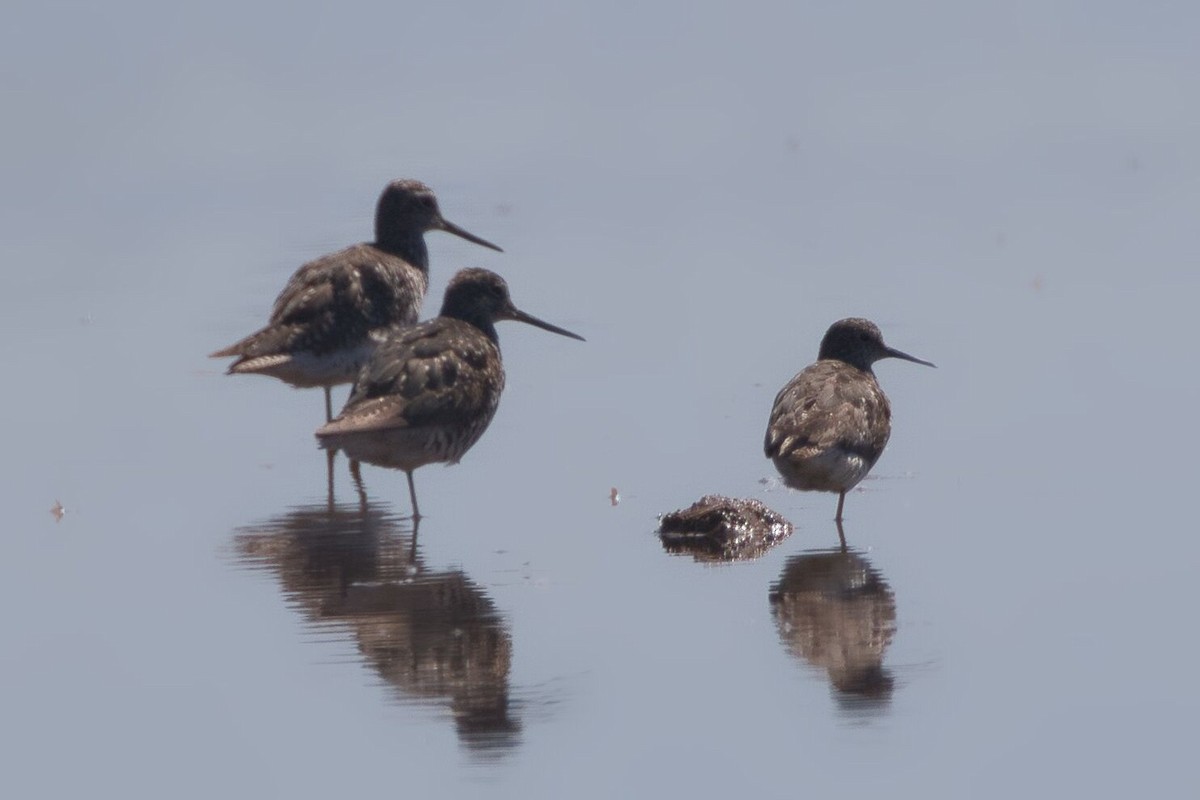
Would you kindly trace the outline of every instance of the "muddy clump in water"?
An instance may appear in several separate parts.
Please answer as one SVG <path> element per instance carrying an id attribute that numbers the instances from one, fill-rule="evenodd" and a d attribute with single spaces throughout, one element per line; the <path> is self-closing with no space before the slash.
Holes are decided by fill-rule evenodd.
<path id="1" fill-rule="evenodd" d="M 689 553 L 698 561 L 731 561 L 757 558 L 790 535 L 794 529 L 792 523 L 757 500 L 708 495 L 687 508 L 665 514 L 660 519 L 659 533 L 664 549 L 671 553 Z"/>

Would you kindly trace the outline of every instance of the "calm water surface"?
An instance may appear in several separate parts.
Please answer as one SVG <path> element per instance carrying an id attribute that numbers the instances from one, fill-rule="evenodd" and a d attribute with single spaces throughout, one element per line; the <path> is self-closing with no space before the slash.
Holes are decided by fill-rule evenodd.
<path id="1" fill-rule="evenodd" d="M 1180 796 L 1191 784 L 1197 715 L 1193 509 L 1199 380 L 1191 367 L 1200 199 L 1198 11 L 1068 5 L 841 9 L 817 7 L 577 9 L 534 3 L 469 8 L 212 6 L 185 11 L 121 2 L 92 10 L 20 5 L 0 38 L 6 123 L 0 137 L 0 346 L 7 369 L 4 498 L 11 515 L 0 561 L 0 742 L 8 796 L 315 797 L 391 794 L 522 797 L 885 795 L 894 797 L 1129 796 L 1136 791 Z M 578 344 L 519 325 L 499 326 L 509 382 L 494 425 L 459 466 L 417 472 L 424 518 L 414 531 L 403 475 L 366 467 L 367 503 L 361 504 L 339 459 L 330 498 L 324 457 L 311 437 L 322 416 L 321 395 L 262 378 L 229 378 L 205 354 L 258 327 L 287 276 L 303 261 L 368 236 L 374 200 L 386 181 L 403 175 L 433 184 L 448 218 L 506 248 L 502 255 L 431 233 L 430 315 L 455 269 L 483 265 L 506 276 L 518 306 L 588 337 Z M 883 362 L 876 371 L 894 406 L 893 439 L 871 478 L 847 499 L 847 553 L 836 550 L 835 497 L 784 490 L 760 448 L 775 391 L 813 358 L 826 326 L 850 314 L 874 318 L 891 344 L 940 367 Z M 797 524 L 792 537 L 754 561 L 715 566 L 665 552 L 654 534 L 657 516 L 712 492 L 758 498 Z"/>

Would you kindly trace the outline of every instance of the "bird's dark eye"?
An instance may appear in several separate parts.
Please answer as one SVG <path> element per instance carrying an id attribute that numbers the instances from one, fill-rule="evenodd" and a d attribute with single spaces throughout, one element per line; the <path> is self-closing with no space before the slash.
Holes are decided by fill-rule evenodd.
<path id="1" fill-rule="evenodd" d="M 427 208 L 433 208 L 435 205 L 435 199 L 431 196 L 427 195 L 423 195 L 419 197 L 419 201 L 421 205 Z"/>

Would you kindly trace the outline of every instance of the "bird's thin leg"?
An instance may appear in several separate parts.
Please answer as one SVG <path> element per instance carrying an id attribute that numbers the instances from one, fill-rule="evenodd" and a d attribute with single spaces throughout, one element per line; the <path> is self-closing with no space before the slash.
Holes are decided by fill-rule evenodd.
<path id="1" fill-rule="evenodd" d="M 331 387 L 325 385 L 324 390 L 326 421 L 328 422 L 332 421 L 332 410 Z"/>
<path id="2" fill-rule="evenodd" d="M 843 527 L 841 519 L 836 520 L 836 525 L 839 536 L 841 551 L 846 553 L 847 545 Z"/>
<path id="3" fill-rule="evenodd" d="M 360 499 L 360 503 L 364 508 L 367 504 L 367 498 L 364 485 L 362 480 L 361 473 L 360 462 L 356 460 L 350 460 L 350 471 Z"/>
<path id="4" fill-rule="evenodd" d="M 406 472 L 413 512 L 413 516 L 414 522 L 421 518 L 417 501 L 413 474 L 413 470 L 407 470 Z"/>
<path id="5" fill-rule="evenodd" d="M 839 495 L 839 500 L 835 520 L 836 522 L 840 523 L 843 518 L 843 508 L 846 492 L 842 491 Z"/>

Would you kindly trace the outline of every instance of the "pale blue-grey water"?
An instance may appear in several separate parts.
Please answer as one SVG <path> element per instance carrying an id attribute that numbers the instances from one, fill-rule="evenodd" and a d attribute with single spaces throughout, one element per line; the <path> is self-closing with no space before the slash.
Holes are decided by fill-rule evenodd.
<path id="1" fill-rule="evenodd" d="M 0 484 L 10 516 L 0 554 L 0 756 L 5 797 L 446 797 L 843 796 L 847 797 L 1182 796 L 1192 785 L 1198 714 L 1193 488 L 1200 384 L 1192 360 L 1200 249 L 1200 8 L 1184 3 L 651 4 L 247 4 L 9 4 L 0 33 L 0 319 L 6 434 Z M 260 326 L 285 279 L 305 260 L 369 236 L 374 199 L 397 176 L 432 184 L 449 219 L 505 248 L 503 255 L 433 232 L 428 317 L 455 269 L 483 265 L 506 276 L 518 306 L 588 337 L 585 344 L 501 323 L 509 383 L 493 426 L 460 465 L 417 472 L 423 519 L 414 553 L 403 475 L 367 467 L 364 511 L 339 459 L 335 508 L 327 506 L 324 458 L 311 435 L 323 417 L 321 395 L 258 377 L 227 377 L 207 354 Z M 760 447 L 774 393 L 813 357 L 826 326 L 851 314 L 876 320 L 891 345 L 938 364 L 938 370 L 886 360 L 875 369 L 894 406 L 894 436 L 871 478 L 846 499 L 848 557 L 833 557 L 835 497 L 784 490 Z M 758 498 L 796 523 L 796 533 L 757 560 L 717 567 L 665 553 L 654 534 L 657 516 L 712 492 Z"/>

